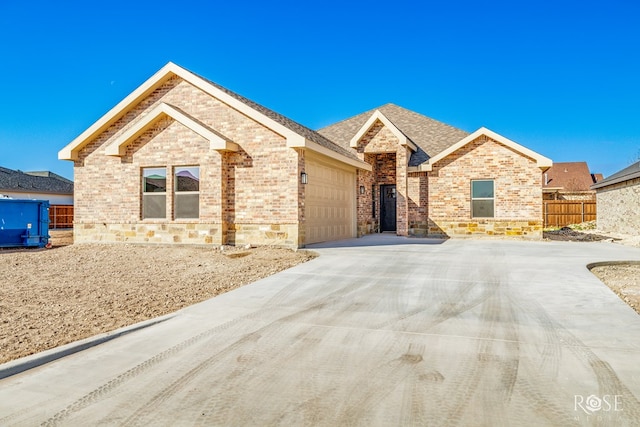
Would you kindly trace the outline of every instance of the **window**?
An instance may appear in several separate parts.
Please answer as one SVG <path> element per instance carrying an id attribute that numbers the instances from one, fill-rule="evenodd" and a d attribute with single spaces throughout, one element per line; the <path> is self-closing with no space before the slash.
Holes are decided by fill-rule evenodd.
<path id="1" fill-rule="evenodd" d="M 150 218 L 166 218 L 166 168 L 142 168 L 142 175 L 143 179 L 142 186 L 143 195 L 142 200 L 142 215 L 143 219 Z"/>
<path id="2" fill-rule="evenodd" d="M 174 200 L 174 216 L 176 219 L 181 218 L 199 218 L 199 167 L 176 167 L 174 171 L 175 181 L 174 187 L 175 191 Z"/>
<path id="3" fill-rule="evenodd" d="M 473 218 L 494 218 L 494 180 L 473 180 L 471 183 L 471 214 Z"/>

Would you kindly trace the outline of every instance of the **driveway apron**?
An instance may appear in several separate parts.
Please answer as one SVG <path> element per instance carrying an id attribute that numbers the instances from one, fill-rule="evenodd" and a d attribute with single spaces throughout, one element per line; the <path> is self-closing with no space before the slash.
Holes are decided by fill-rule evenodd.
<path id="1" fill-rule="evenodd" d="M 640 249 L 605 243 L 594 243 L 408 239 L 381 235 L 314 246 L 320 258 L 181 311 L 164 322 L 140 329 L 58 360 L 0 380 L 0 425 L 355 425 L 568 426 L 575 425 L 636 425 L 640 424 L 640 317 L 585 268 L 589 262 L 616 260 L 640 260 Z"/>

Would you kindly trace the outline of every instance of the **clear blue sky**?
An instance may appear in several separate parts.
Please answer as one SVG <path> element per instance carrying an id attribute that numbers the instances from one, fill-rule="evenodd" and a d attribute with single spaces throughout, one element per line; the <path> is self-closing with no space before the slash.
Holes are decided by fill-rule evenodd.
<path id="1" fill-rule="evenodd" d="M 57 160 L 57 152 L 170 60 L 315 130 L 390 101 L 470 132 L 484 126 L 556 161 L 587 161 L 592 171 L 609 175 L 627 166 L 640 155 L 640 5 L 636 0 L 515 2 L 511 1 L 322 1 L 120 1 L 0 1 L 0 166 L 23 170 L 50 170 L 72 179 L 73 163 Z"/>

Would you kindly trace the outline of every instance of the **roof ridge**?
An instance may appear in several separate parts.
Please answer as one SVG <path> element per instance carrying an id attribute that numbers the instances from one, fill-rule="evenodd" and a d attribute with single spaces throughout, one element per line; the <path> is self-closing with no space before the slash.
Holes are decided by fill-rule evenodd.
<path id="1" fill-rule="evenodd" d="M 385 104 L 386 105 L 390 105 L 394 107 L 398 108 L 410 114 L 419 116 L 433 122 L 446 126 L 450 128 L 470 134 L 471 133 L 464 130 L 444 122 L 433 118 L 421 113 L 393 103 Z"/>
<path id="2" fill-rule="evenodd" d="M 357 114 L 350 116 L 331 124 L 318 129 L 317 132 L 318 132 L 324 129 L 335 126 L 339 124 L 353 119 L 353 118 L 365 115 L 368 113 L 372 114 L 377 110 L 387 105 L 396 105 L 392 103 L 387 103 L 374 108 L 373 108 Z"/>

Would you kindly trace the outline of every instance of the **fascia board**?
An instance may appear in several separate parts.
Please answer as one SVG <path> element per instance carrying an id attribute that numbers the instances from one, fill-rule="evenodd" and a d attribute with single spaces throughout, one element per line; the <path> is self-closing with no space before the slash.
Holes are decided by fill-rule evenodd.
<path id="1" fill-rule="evenodd" d="M 372 166 L 365 162 L 350 158 L 327 148 L 310 140 L 306 140 L 305 146 L 300 146 L 298 147 L 308 149 L 310 150 L 355 167 L 363 170 L 372 171 Z"/>
<path id="2" fill-rule="evenodd" d="M 613 185 L 632 180 L 640 178 L 640 173 L 636 172 L 628 174 L 609 180 L 604 180 L 600 182 L 593 184 L 590 189 L 594 190 L 607 187 Z"/>
<path id="3" fill-rule="evenodd" d="M 147 96 L 160 85 L 170 79 L 173 72 L 177 66 L 173 63 L 169 62 L 130 94 L 121 101 L 98 120 L 61 150 L 59 152 L 57 157 L 61 160 L 76 160 L 78 156 L 78 151 L 88 144 L 92 137 L 108 128 L 115 120 L 125 113 L 131 107 Z"/>
<path id="4" fill-rule="evenodd" d="M 179 77 L 218 99 L 284 137 L 289 141 L 299 142 L 305 138 L 228 94 L 201 78 L 174 63 L 170 62 L 151 77 L 76 138 L 57 153 L 60 160 L 76 160 L 78 156 L 78 151 L 88 144 L 93 136 L 103 131 L 133 106 L 174 75 Z"/>
<path id="5" fill-rule="evenodd" d="M 551 167 L 553 163 L 552 160 L 537 153 L 515 142 L 484 127 L 482 127 L 435 156 L 429 159 L 427 163 L 420 165 L 422 170 L 427 171 L 431 171 L 434 164 L 481 136 L 486 136 L 522 154 L 535 160 L 538 167 L 543 170 L 546 170 Z"/>
<path id="6" fill-rule="evenodd" d="M 236 144 L 219 135 L 211 129 L 197 122 L 189 116 L 165 103 L 161 103 L 153 109 L 134 125 L 129 129 L 119 136 L 110 144 L 105 148 L 105 154 L 113 156 L 121 156 L 125 154 L 127 146 L 143 133 L 159 118 L 164 115 L 170 117 L 204 138 L 210 142 L 212 149 L 220 150 L 237 151 L 238 148 Z"/>
<path id="7" fill-rule="evenodd" d="M 399 141 L 401 145 L 408 146 L 414 151 L 417 151 L 417 146 L 404 135 L 385 115 L 378 110 L 375 111 L 350 141 L 350 147 L 357 148 L 357 145 L 360 140 L 371 128 L 375 124 L 376 120 L 380 120 L 386 128 L 387 127 Z"/>

